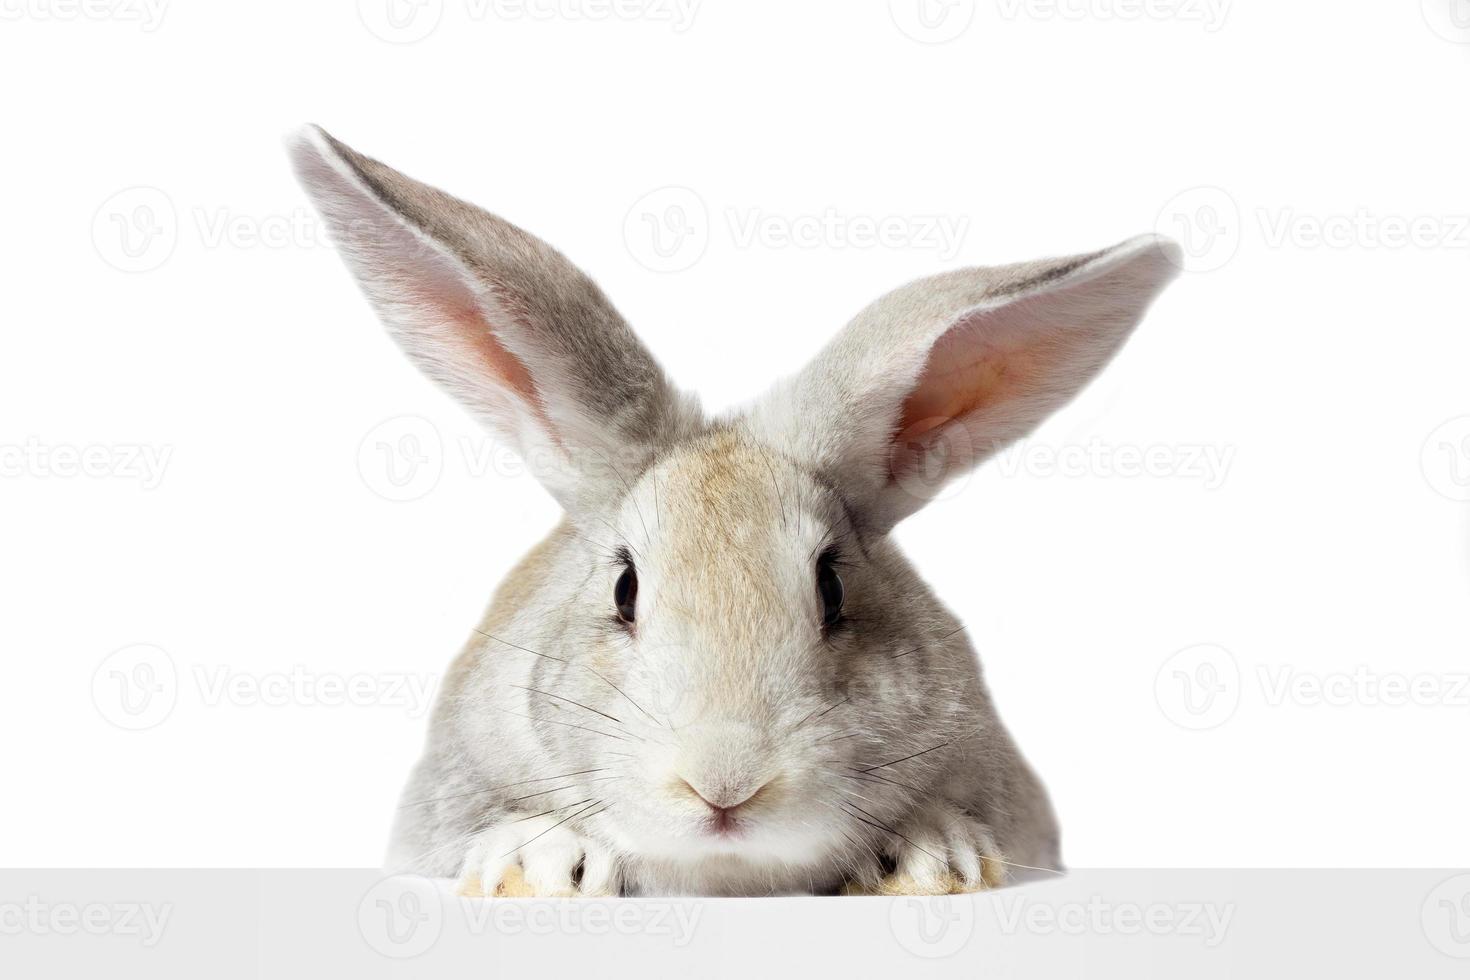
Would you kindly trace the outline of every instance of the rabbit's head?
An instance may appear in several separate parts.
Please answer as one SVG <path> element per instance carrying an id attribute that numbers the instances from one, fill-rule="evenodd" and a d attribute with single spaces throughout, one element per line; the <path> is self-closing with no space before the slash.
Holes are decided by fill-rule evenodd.
<path id="1" fill-rule="evenodd" d="M 810 365 L 744 410 L 713 420 L 677 391 L 598 288 L 556 251 L 518 228 L 359 154 L 312 128 L 292 146 L 296 166 L 369 298 L 407 354 L 524 459 L 568 513 L 562 541 L 519 601 L 516 636 L 485 640 L 493 654 L 535 659 L 529 682 L 510 692 L 469 688 L 459 707 L 466 730 L 483 732 L 488 747 L 515 712 L 494 709 L 544 696 L 537 737 L 559 772 L 598 770 L 605 831 L 631 852 L 666 858 L 741 856 L 802 865 L 849 847 L 851 821 L 883 823 L 893 800 L 933 792 L 953 758 L 939 751 L 992 719 L 972 655 L 945 612 L 897 552 L 887 532 L 951 480 L 1031 429 L 1085 385 L 1115 353 L 1178 264 L 1172 243 L 1145 237 L 1094 254 L 1008 267 L 952 271 L 902 286 L 861 312 Z M 907 755 L 916 761 L 899 771 L 885 765 Z"/>

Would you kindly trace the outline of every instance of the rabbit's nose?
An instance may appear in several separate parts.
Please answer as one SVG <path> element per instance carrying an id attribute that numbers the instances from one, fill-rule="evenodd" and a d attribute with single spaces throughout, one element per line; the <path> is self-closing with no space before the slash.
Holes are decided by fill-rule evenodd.
<path id="1" fill-rule="evenodd" d="M 681 744 L 669 770 L 667 786 L 674 798 L 703 804 L 722 825 L 745 812 L 751 804 L 770 795 L 771 778 L 778 772 L 771 749 L 762 742 L 759 731 L 740 721 L 718 720 L 690 726 L 681 732 Z"/>
<path id="2" fill-rule="evenodd" d="M 718 815 L 722 816 L 755 800 L 770 783 L 769 780 L 761 782 L 752 789 L 726 784 L 716 784 L 702 788 L 685 776 L 676 776 L 676 788 L 700 800 L 708 806 Z"/>

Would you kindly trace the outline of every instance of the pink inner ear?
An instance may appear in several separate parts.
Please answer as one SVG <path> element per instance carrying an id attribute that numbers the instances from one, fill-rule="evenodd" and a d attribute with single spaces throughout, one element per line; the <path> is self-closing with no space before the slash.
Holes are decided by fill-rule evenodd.
<path id="1" fill-rule="evenodd" d="M 456 330 L 490 372 L 500 379 L 501 383 L 534 408 L 544 421 L 545 413 L 541 397 L 525 364 L 498 341 L 487 323 L 473 310 L 457 310 L 454 315 Z"/>
<path id="2" fill-rule="evenodd" d="M 549 422 L 544 402 L 527 367 L 521 359 L 500 343 L 479 307 L 471 300 L 453 299 L 426 289 L 415 290 L 424 306 L 436 309 L 443 323 L 431 328 L 450 356 L 459 360 L 462 373 L 492 378 L 502 387 L 508 390 L 533 411 L 545 430 L 557 438 Z"/>
<path id="3" fill-rule="evenodd" d="M 1036 357 L 1022 347 L 1005 344 L 1002 338 L 982 336 L 984 313 L 955 323 L 936 343 L 914 389 L 905 400 L 900 417 L 900 432 L 907 438 L 914 438 L 964 417 L 996 406 L 1014 397 L 1035 383 Z"/>

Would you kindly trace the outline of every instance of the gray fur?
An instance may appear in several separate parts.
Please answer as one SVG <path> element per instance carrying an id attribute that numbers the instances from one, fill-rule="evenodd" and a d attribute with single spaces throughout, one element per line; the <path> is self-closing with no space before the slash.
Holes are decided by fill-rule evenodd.
<path id="1" fill-rule="evenodd" d="M 1084 257 L 1003 268 L 958 270 L 900 288 L 863 311 L 806 370 L 749 408 L 711 420 L 674 388 L 594 284 L 548 246 L 504 221 L 392 171 L 313 128 L 292 143 L 296 167 L 372 301 L 409 355 L 524 453 L 551 461 L 535 469 L 568 510 L 564 522 L 509 575 L 448 674 L 393 831 L 392 868 L 463 877 L 467 887 L 509 891 L 517 874 L 528 893 L 754 894 L 871 889 L 922 894 L 983 887 L 1010 873 L 1061 868 L 1057 827 L 1044 790 L 1001 725 L 962 627 L 897 551 L 888 530 L 948 479 L 1038 423 L 1103 368 L 1171 273 L 1172 245 L 1150 238 Z M 824 631 L 815 564 L 831 549 L 846 591 L 843 622 Z M 623 554 L 637 567 L 637 614 L 631 626 L 615 620 L 612 596 Z M 734 831 L 717 834 L 710 806 L 731 806 Z M 935 406 L 958 406 L 952 415 L 908 419 Z"/>

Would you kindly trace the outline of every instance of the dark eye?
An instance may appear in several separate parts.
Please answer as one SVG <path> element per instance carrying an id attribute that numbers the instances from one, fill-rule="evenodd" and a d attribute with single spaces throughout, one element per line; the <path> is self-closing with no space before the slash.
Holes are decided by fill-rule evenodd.
<path id="1" fill-rule="evenodd" d="M 614 597 L 618 618 L 626 624 L 632 624 L 635 619 L 635 613 L 638 584 L 636 571 L 633 565 L 629 562 L 615 583 L 614 592 Z"/>
<path id="2" fill-rule="evenodd" d="M 819 594 L 823 603 L 823 626 L 829 628 L 836 624 L 841 616 L 844 597 L 844 585 L 834 566 L 835 556 L 823 555 L 817 566 L 817 583 Z"/>

